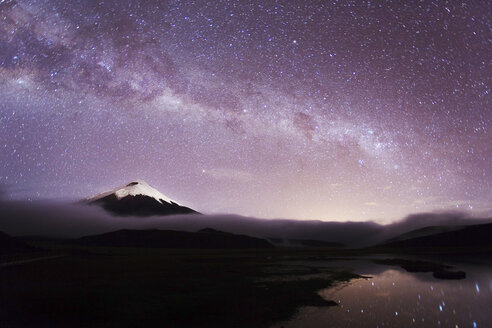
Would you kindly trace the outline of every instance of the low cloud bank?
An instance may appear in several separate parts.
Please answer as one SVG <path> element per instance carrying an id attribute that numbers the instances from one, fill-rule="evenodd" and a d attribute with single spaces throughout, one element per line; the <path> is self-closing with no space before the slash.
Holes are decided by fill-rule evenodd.
<path id="1" fill-rule="evenodd" d="M 428 226 L 439 225 L 462 225 L 492 222 L 492 218 L 484 219 L 472 218 L 463 213 L 425 213 L 409 215 L 401 221 L 388 225 L 382 225 L 372 222 L 339 222 L 305 221 L 277 219 L 263 219 L 233 215 L 188 215 L 141 217 L 122 217 L 114 216 L 97 206 L 91 206 L 83 204 L 73 204 L 58 202 L 37 202 L 0 200 L 0 230 L 14 236 L 42 236 L 62 238 L 73 238 L 113 231 L 121 229 L 152 229 L 196 231 L 203 228 L 208 227 L 229 232 L 261 237 L 270 237 L 292 239 L 311 239 L 338 242 L 351 246 L 360 246 L 378 243 L 406 232 Z"/>

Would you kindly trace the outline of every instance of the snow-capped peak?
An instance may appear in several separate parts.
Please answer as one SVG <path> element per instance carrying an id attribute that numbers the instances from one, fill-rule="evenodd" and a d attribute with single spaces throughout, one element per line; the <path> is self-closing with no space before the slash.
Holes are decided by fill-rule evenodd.
<path id="1" fill-rule="evenodd" d="M 162 200 L 169 203 L 176 203 L 168 197 L 161 193 L 159 191 L 152 187 L 144 181 L 140 180 L 135 180 L 125 186 L 94 196 L 87 199 L 87 200 L 92 201 L 105 197 L 113 193 L 119 200 L 127 196 L 131 196 L 142 195 L 147 196 L 153 198 L 162 204 Z"/>

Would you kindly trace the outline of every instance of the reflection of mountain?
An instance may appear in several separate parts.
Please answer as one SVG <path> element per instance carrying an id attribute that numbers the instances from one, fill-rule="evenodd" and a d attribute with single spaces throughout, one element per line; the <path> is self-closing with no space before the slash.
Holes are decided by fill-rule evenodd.
<path id="1" fill-rule="evenodd" d="M 432 227 L 437 233 L 429 235 L 419 236 L 412 238 L 399 238 L 395 241 L 390 241 L 380 246 L 392 248 L 410 249 L 463 248 L 472 248 L 475 250 L 492 250 L 492 223 L 483 224 L 461 227 L 452 227 L 458 229 L 453 231 L 437 232 L 441 229 L 446 227 Z M 404 235 L 419 234 L 415 231 Z"/>
<path id="2" fill-rule="evenodd" d="M 165 215 L 198 213 L 190 208 L 180 205 L 161 193 L 143 181 L 134 181 L 123 187 L 94 196 L 86 199 L 88 204 L 96 204 L 113 213 L 124 216 L 134 215 L 139 216 Z"/>
<path id="3" fill-rule="evenodd" d="M 24 242 L 8 235 L 2 232 L 0 232 L 0 254 L 12 253 L 29 252 L 34 250 L 34 248 L 28 245 Z"/>
<path id="4" fill-rule="evenodd" d="M 271 248 L 274 246 L 263 239 L 242 235 L 238 235 L 219 231 L 211 229 L 204 229 L 198 232 L 191 232 L 168 230 L 127 230 L 125 229 L 98 235 L 84 237 L 74 240 L 75 243 L 90 246 L 119 247 L 165 248 L 196 248 L 217 249 L 221 248 L 226 249 L 255 248 Z"/>

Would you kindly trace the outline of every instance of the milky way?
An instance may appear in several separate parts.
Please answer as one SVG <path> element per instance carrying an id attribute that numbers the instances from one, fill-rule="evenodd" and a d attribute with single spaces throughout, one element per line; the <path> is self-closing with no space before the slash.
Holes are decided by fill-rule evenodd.
<path id="1" fill-rule="evenodd" d="M 77 199 L 109 189 L 135 179 L 143 179 L 173 199 L 203 212 L 306 219 L 391 221 L 413 212 L 458 210 L 486 216 L 492 213 L 491 61 L 491 7 L 488 1 L 120 1 L 26 1 L 0 0 L 0 181 L 11 198 L 54 198 Z"/>

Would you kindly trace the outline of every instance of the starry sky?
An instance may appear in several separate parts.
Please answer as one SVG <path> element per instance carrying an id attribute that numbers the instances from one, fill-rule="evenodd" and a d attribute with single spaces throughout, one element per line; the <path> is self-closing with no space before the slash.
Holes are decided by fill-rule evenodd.
<path id="1" fill-rule="evenodd" d="M 8 199 L 53 199 L 76 200 L 141 178 L 175 200 L 204 213 L 231 213 L 268 218 L 281 218 L 391 222 L 413 212 L 461 210 L 476 216 L 492 215 L 492 132 L 491 73 L 492 9 L 488 0 L 328 1 L 162 1 L 0 0 L 0 182 Z"/>

